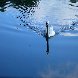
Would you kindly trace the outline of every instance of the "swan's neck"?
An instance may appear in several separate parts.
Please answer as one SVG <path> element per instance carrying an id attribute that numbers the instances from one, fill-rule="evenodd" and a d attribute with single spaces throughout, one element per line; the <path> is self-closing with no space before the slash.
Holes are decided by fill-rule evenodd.
<path id="1" fill-rule="evenodd" d="M 46 37 L 48 37 L 48 22 L 46 22 Z"/>

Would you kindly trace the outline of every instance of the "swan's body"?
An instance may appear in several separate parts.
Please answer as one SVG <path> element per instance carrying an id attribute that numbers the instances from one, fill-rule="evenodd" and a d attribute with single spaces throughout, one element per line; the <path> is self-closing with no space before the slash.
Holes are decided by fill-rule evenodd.
<path id="1" fill-rule="evenodd" d="M 48 37 L 54 36 L 55 34 L 55 30 L 54 32 L 53 27 L 48 27 Z"/>
<path id="2" fill-rule="evenodd" d="M 55 31 L 53 30 L 53 26 L 49 26 L 49 22 L 46 22 L 46 35 L 49 37 L 51 37 L 55 35 Z"/>

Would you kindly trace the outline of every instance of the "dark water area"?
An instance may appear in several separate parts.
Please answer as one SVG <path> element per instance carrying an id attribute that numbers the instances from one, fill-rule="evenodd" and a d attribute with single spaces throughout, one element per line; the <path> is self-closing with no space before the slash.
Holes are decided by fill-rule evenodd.
<path id="1" fill-rule="evenodd" d="M 50 1 L 44 0 L 0 0 L 0 77 L 9 78 L 7 77 L 20 78 L 78 78 L 78 36 L 78 1 L 76 0 L 48 0 Z M 56 34 L 53 37 L 49 38 L 45 36 L 44 36 L 46 28 L 46 21 L 49 21 L 51 27 L 53 27 Z"/>

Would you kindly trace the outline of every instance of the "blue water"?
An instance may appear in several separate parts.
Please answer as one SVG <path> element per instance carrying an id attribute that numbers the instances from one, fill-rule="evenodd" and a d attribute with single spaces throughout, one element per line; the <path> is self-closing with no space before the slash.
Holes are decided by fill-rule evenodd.
<path id="1" fill-rule="evenodd" d="M 77 2 L 72 3 L 74 2 L 67 0 L 49 0 L 51 1 L 43 0 L 34 0 L 23 2 L 24 1 L 20 2 L 22 0 L 16 1 L 18 0 L 1 0 L 0 3 L 0 77 L 11 77 L 15 78 L 16 77 L 21 78 L 25 77 L 26 78 L 78 78 L 78 36 L 78 11 Z M 46 39 L 43 35 L 43 30 L 45 30 L 45 25 L 46 21 L 49 21 L 51 26 L 53 26 L 56 33 L 57 32 L 59 33 L 55 35 L 55 36 L 48 39 L 48 46 L 47 48 L 47 43 Z M 73 29 L 70 28 L 72 25 Z M 49 48 L 48 52 L 47 49 L 48 48 Z"/>

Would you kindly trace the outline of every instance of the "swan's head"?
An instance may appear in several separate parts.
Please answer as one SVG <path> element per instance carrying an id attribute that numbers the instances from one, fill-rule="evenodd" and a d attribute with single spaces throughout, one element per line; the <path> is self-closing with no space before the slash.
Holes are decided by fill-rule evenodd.
<path id="1" fill-rule="evenodd" d="M 46 25 L 50 24 L 49 23 L 49 21 L 46 21 Z"/>
<path id="2" fill-rule="evenodd" d="M 46 27 L 48 27 L 49 23 L 49 21 L 46 21 Z"/>
<path id="3" fill-rule="evenodd" d="M 45 22 L 49 24 L 49 21 Z"/>

